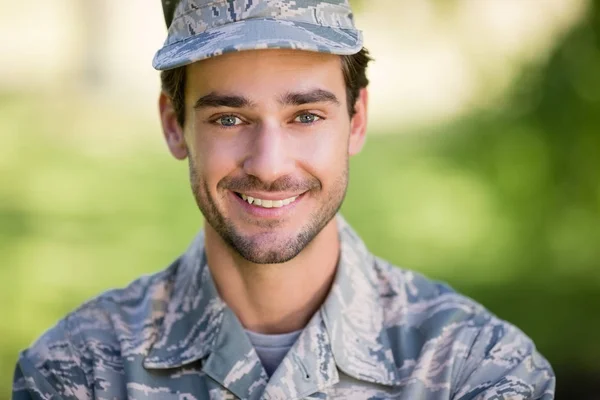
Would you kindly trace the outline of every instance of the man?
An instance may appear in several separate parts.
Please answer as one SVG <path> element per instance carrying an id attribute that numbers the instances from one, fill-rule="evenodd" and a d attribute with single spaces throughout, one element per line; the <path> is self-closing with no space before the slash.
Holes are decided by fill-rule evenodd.
<path id="1" fill-rule="evenodd" d="M 356 234 L 338 214 L 348 183 L 348 157 L 361 151 L 366 131 L 368 56 L 346 0 L 183 0 L 163 3 L 170 31 L 165 45 L 157 54 L 153 64 L 162 72 L 163 90 L 159 99 L 161 122 L 168 147 L 175 159 L 188 159 L 192 191 L 205 219 L 205 227 L 186 252 L 165 271 L 138 280 L 126 288 L 105 293 L 68 315 L 21 355 L 15 372 L 14 399 L 236 399 L 553 399 L 554 372 L 525 335 L 469 299 L 415 273 L 399 269 L 370 254 Z"/>

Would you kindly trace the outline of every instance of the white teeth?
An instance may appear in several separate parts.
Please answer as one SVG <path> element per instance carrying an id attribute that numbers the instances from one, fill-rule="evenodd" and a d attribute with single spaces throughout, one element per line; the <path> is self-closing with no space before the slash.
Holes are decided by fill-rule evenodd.
<path id="1" fill-rule="evenodd" d="M 279 208 L 290 204 L 296 200 L 298 196 L 292 197 L 287 199 L 279 200 L 264 200 L 251 197 L 244 194 L 241 194 L 242 199 L 246 201 L 250 204 L 252 204 L 266 208 Z"/>

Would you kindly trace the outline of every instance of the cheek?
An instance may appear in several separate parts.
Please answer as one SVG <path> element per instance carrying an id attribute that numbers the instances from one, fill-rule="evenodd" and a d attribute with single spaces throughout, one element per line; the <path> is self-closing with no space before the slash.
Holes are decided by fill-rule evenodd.
<path id="1" fill-rule="evenodd" d="M 243 155 L 243 146 L 237 141 L 220 138 L 213 135 L 204 135 L 196 133 L 193 148 L 193 157 L 197 172 L 202 175 L 202 177 L 207 183 L 210 188 L 214 188 L 222 178 L 230 174 L 237 168 L 242 153 Z"/>
<path id="2" fill-rule="evenodd" d="M 329 180 L 337 178 L 341 172 L 345 170 L 345 164 L 348 158 L 348 135 L 340 131 L 336 132 L 329 132 L 321 134 L 314 140 L 304 140 L 302 143 L 295 146 L 300 154 L 298 158 L 306 169 L 325 184 Z"/>

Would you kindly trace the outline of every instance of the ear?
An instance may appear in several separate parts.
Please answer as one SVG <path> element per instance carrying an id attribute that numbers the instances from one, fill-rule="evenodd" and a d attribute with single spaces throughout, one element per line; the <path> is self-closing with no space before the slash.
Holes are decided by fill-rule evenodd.
<path id="1" fill-rule="evenodd" d="M 185 141 L 183 129 L 177 120 L 177 116 L 171 99 L 166 93 L 161 92 L 159 99 L 159 106 L 160 116 L 164 137 L 171 153 L 176 159 L 181 160 L 185 159 L 188 155 L 188 149 Z"/>
<path id="2" fill-rule="evenodd" d="M 351 120 L 351 127 L 348 152 L 350 156 L 354 155 L 360 152 L 364 144 L 366 136 L 367 120 L 368 92 L 366 88 L 362 88 L 359 92 L 359 94 L 355 104 L 355 113 Z"/>

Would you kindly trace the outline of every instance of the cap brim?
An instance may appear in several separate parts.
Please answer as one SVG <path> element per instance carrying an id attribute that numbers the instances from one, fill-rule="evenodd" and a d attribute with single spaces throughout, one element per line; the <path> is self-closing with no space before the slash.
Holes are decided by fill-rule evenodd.
<path id="1" fill-rule="evenodd" d="M 190 64 L 197 61 L 231 52 L 262 49 L 293 49 L 344 55 L 357 54 L 363 46 L 361 31 L 354 29 L 341 29 L 312 24 L 274 19 L 249 19 L 224 25 L 198 34 L 181 41 L 166 45 L 157 52 L 153 61 L 154 68 L 158 70 L 166 70 Z"/>

